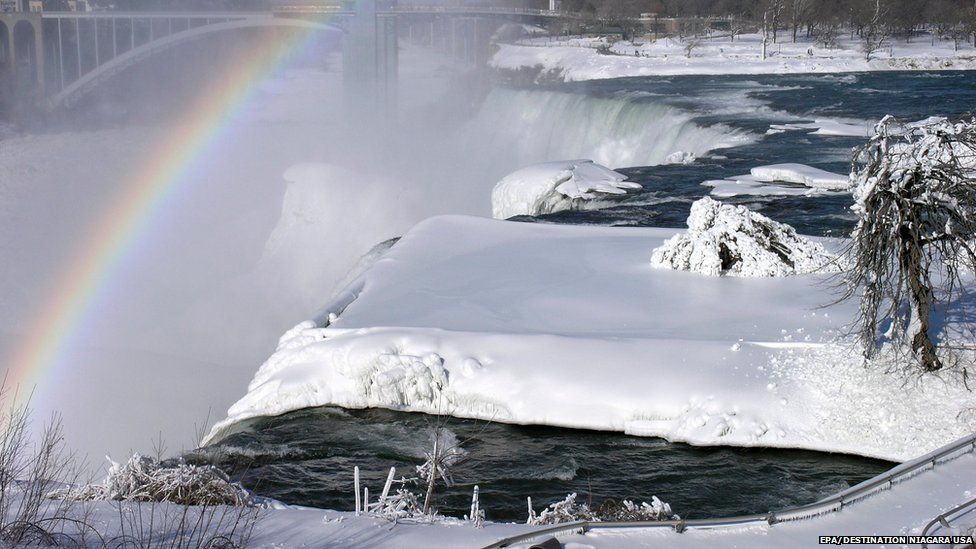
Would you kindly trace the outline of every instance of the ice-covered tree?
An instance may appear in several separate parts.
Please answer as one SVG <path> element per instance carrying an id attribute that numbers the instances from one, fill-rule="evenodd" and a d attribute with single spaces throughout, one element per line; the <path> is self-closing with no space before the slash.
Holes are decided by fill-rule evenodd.
<path id="1" fill-rule="evenodd" d="M 903 124 L 888 115 L 877 124 L 875 135 L 854 153 L 852 167 L 855 203 L 853 209 L 859 219 L 848 251 L 852 266 L 845 276 L 847 297 L 859 296 L 860 306 L 856 327 L 869 359 L 887 342 L 908 352 L 926 372 L 943 368 L 943 355 L 938 348 L 939 342 L 952 335 L 946 320 L 951 308 L 963 309 L 959 301 L 966 293 L 976 261 L 976 120 L 952 123 L 941 119 L 923 123 Z"/>

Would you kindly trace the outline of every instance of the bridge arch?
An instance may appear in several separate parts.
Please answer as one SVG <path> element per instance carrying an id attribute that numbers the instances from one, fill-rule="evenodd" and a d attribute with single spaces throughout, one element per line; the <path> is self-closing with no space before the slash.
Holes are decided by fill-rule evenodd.
<path id="1" fill-rule="evenodd" d="M 254 17 L 250 17 L 189 28 L 136 47 L 117 56 L 85 74 L 49 98 L 46 104 L 47 110 L 52 111 L 68 105 L 93 89 L 100 82 L 148 58 L 181 45 L 218 33 L 236 30 L 258 28 L 287 28 L 339 32 L 343 30 L 335 25 L 313 22 L 306 20 L 265 16 Z"/>
<path id="2" fill-rule="evenodd" d="M 4 21 L 0 20 L 0 71 L 3 71 L 10 61 L 11 38 L 9 29 L 7 25 Z"/>
<path id="3" fill-rule="evenodd" d="M 14 24 L 11 43 L 12 45 L 10 58 L 13 71 L 18 75 L 17 83 L 25 83 L 32 88 L 37 85 L 40 76 L 38 72 L 37 31 L 34 25 L 30 21 L 22 20 Z"/>
<path id="4" fill-rule="evenodd" d="M 8 26 L 4 21 L 0 20 L 0 115 L 13 92 L 15 79 L 12 73 L 13 69 L 12 50 L 11 52 L 12 37 Z"/>

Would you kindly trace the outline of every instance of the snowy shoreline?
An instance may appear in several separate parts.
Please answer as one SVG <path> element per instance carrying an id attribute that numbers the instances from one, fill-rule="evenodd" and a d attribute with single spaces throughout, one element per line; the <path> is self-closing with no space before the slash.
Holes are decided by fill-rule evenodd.
<path id="1" fill-rule="evenodd" d="M 859 47 L 859 42 L 842 37 L 834 48 L 825 48 L 820 44 L 807 39 L 794 43 L 786 41 L 771 45 L 770 54 L 765 60 L 761 58 L 761 35 L 744 33 L 731 42 L 727 37 L 706 38 L 698 41 L 689 54 L 687 41 L 664 38 L 655 41 L 636 43 L 622 41 L 611 42 L 601 38 L 566 38 L 558 39 L 536 38 L 522 41 L 517 44 L 502 44 L 489 61 L 490 67 L 503 72 L 528 72 L 535 81 L 578 81 L 643 76 L 835 73 L 881 71 L 917 71 L 976 70 L 976 49 L 967 44 L 956 51 L 950 43 L 921 40 L 911 43 L 897 42 L 867 61 Z"/>
<path id="2" fill-rule="evenodd" d="M 676 233 L 669 229 L 572 227 L 506 222 L 459 216 L 442 216 L 419 223 L 347 288 L 316 320 L 301 323 L 282 337 L 277 350 L 257 372 L 247 391 L 203 442 L 213 442 L 240 420 L 326 404 L 352 408 L 381 407 L 507 422 L 609 430 L 694 444 L 811 449 L 903 461 L 972 431 L 967 409 L 972 397 L 965 389 L 924 377 L 909 389 L 879 368 L 865 368 L 851 349 L 833 342 L 854 310 L 850 302 L 820 308 L 834 299 L 824 274 L 768 279 L 719 278 L 652 268 L 650 252 Z M 515 256 L 521 258 L 518 271 L 509 268 Z M 820 240 L 836 250 L 838 241 Z"/>

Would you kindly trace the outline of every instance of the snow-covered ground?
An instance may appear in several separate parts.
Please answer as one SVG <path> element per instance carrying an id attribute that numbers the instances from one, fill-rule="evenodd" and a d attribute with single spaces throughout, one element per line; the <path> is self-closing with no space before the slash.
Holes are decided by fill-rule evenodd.
<path id="1" fill-rule="evenodd" d="M 555 226 L 507 222 L 460 216 L 441 216 L 422 221 L 312 319 L 285 333 L 276 351 L 258 371 L 247 391 L 210 435 L 211 439 L 242 419 L 327 404 L 356 408 L 375 406 L 511 422 L 612 430 L 698 444 L 809 448 L 903 461 L 973 431 L 972 394 L 960 385 L 926 377 L 907 384 L 877 367 L 864 368 L 855 350 L 832 342 L 852 317 L 853 303 L 826 306 L 836 298 L 823 274 L 760 279 L 707 276 L 652 268 L 651 252 L 677 231 L 670 229 Z M 832 249 L 837 241 L 822 241 Z"/>
<path id="2" fill-rule="evenodd" d="M 601 38 L 536 38 L 523 40 L 516 44 L 501 44 L 490 62 L 494 68 L 513 70 L 538 67 L 543 77 L 574 81 L 649 75 L 830 73 L 881 70 L 943 70 L 976 68 L 976 51 L 971 44 L 961 43 L 957 52 L 951 41 L 931 40 L 927 37 L 919 37 L 909 43 L 900 40 L 892 42 L 888 48 L 873 55 L 870 61 L 866 61 L 858 41 L 842 36 L 835 47 L 828 48 L 801 35 L 795 44 L 787 32 L 781 32 L 776 43 L 769 43 L 766 60 L 761 59 L 761 36 L 757 34 L 739 35 L 732 42 L 727 35 L 699 40 L 688 56 L 686 49 L 692 39 L 662 38 L 656 41 L 623 42 L 610 43 Z M 597 51 L 600 46 L 609 47 L 610 54 L 604 54 Z"/>

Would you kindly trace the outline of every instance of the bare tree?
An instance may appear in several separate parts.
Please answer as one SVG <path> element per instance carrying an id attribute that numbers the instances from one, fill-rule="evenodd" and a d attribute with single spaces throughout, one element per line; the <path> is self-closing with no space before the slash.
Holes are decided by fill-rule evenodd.
<path id="1" fill-rule="evenodd" d="M 771 31 L 774 43 L 776 29 L 781 14 L 785 7 L 785 0 L 766 0 L 763 11 L 761 32 L 762 36 L 761 44 L 762 48 L 761 56 L 764 61 L 767 57 L 767 49 Z"/>
<path id="2" fill-rule="evenodd" d="M 818 22 L 813 33 L 813 35 L 818 42 L 822 43 L 824 48 L 834 48 L 837 44 L 837 39 L 840 33 L 839 22 L 834 17 L 829 17 Z"/>
<path id="3" fill-rule="evenodd" d="M 964 276 L 970 276 L 976 266 L 976 251 L 973 244 L 976 234 L 976 120 L 954 123 L 944 121 L 906 126 L 888 115 L 876 126 L 876 135 L 855 152 L 852 168 L 856 212 L 859 218 L 848 252 L 852 267 L 845 276 L 846 298 L 859 294 L 860 304 L 856 327 L 867 358 L 871 357 L 887 342 L 911 355 L 924 371 L 936 371 L 944 366 L 936 343 L 956 336 L 948 320 L 950 308 L 959 306 L 958 298 L 964 294 Z M 971 341 L 973 334 L 966 333 L 961 337 Z"/>
<path id="4" fill-rule="evenodd" d="M 789 19 L 792 35 L 792 41 L 795 43 L 797 39 L 797 34 L 800 27 L 807 21 L 812 3 L 811 0 L 788 0 L 788 8 L 787 12 Z"/>
<path id="5" fill-rule="evenodd" d="M 883 48 L 884 44 L 888 37 L 888 31 L 884 21 L 886 13 L 881 4 L 881 0 L 875 0 L 875 9 L 873 15 L 863 28 L 861 35 L 862 41 L 861 48 L 865 55 L 865 60 L 870 61 L 873 53 Z"/>

